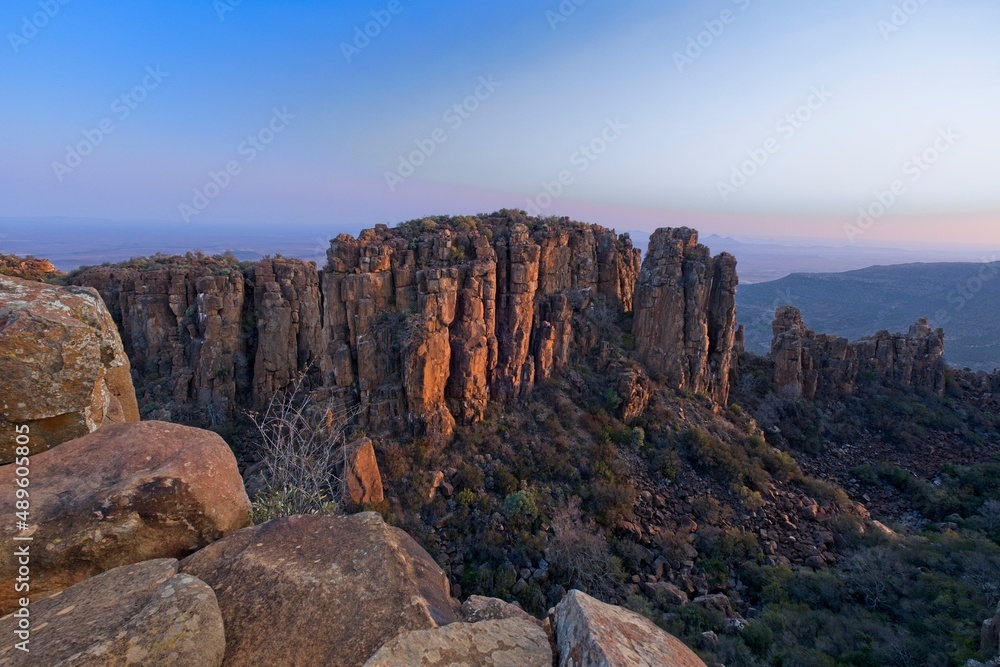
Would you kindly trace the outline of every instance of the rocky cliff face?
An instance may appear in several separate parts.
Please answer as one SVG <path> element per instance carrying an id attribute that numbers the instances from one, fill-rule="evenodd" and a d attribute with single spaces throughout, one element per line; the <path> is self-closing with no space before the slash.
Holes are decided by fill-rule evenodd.
<path id="1" fill-rule="evenodd" d="M 643 263 L 636 288 L 633 332 L 637 353 L 653 373 L 662 374 L 673 387 L 707 394 L 720 404 L 727 402 L 734 347 L 737 334 L 735 326 L 735 295 L 738 282 L 735 258 L 725 253 L 713 258 L 707 247 L 699 244 L 697 231 L 688 228 L 658 229 L 650 239 L 648 254 Z"/>
<path id="2" fill-rule="evenodd" d="M 482 418 L 489 399 L 508 404 L 569 363 L 573 354 L 587 354 L 598 342 L 586 316 L 603 307 L 619 312 L 630 307 L 640 257 L 628 238 L 601 227 L 561 220 L 542 222 L 514 212 L 503 212 L 485 219 L 427 219 L 391 229 L 380 225 L 355 239 L 345 234 L 332 241 L 327 271 L 323 272 L 324 330 L 328 344 L 323 384 L 357 392 L 373 428 L 406 431 L 438 441 L 451 435 L 457 419 L 468 423 Z"/>
<path id="3" fill-rule="evenodd" d="M 771 348 L 771 358 L 774 363 L 774 388 L 788 395 L 813 399 L 820 395 L 849 395 L 855 392 L 858 384 L 868 374 L 890 385 L 928 390 L 941 395 L 944 391 L 944 335 L 941 329 L 933 330 L 923 317 L 905 333 L 891 333 L 883 331 L 851 343 L 844 338 L 815 333 L 805 327 L 799 309 L 787 305 L 778 309 L 772 326 L 774 335 Z"/>
<path id="4" fill-rule="evenodd" d="M 245 335 L 244 318 L 247 301 L 246 281 L 239 267 L 223 261 L 189 255 L 185 257 L 159 257 L 152 260 L 136 260 L 124 265 L 88 268 L 70 279 L 72 283 L 96 288 L 108 306 L 120 329 L 125 349 L 134 369 L 137 393 L 148 399 L 155 389 L 161 398 L 180 406 L 192 404 L 206 410 L 212 419 L 228 415 L 235 406 L 238 381 L 245 385 L 248 374 L 248 341 Z"/>
<path id="5" fill-rule="evenodd" d="M 320 278 L 314 264 L 287 259 L 265 259 L 252 266 L 240 265 L 235 259 L 213 258 L 190 254 L 184 257 L 158 257 L 133 260 L 123 265 L 87 268 L 70 279 L 72 283 L 96 288 L 109 307 L 121 331 L 125 349 L 134 367 L 138 392 L 148 402 L 203 410 L 211 421 L 228 417 L 239 406 L 258 406 L 302 372 L 318 371 L 320 354 L 324 348 Z"/>
<path id="6" fill-rule="evenodd" d="M 325 271 L 294 260 L 266 259 L 249 268 L 227 259 L 198 256 L 136 260 L 124 265 L 85 269 L 71 281 L 98 289 L 119 323 L 141 394 L 166 397 L 169 403 L 197 408 L 223 418 L 238 406 L 262 403 L 302 372 L 311 371 L 311 386 L 336 402 L 364 404 L 363 420 L 371 430 L 447 440 L 457 423 L 481 420 L 489 400 L 510 403 L 599 343 L 597 319 L 631 310 L 641 256 L 626 234 L 563 219 L 536 220 L 512 210 L 490 216 L 424 219 L 391 229 L 381 224 L 355 238 L 343 234 L 332 241 Z"/>

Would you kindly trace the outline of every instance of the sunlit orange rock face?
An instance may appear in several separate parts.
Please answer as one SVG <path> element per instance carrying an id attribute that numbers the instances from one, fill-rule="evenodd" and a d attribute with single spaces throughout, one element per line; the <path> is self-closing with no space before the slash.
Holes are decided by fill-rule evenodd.
<path id="1" fill-rule="evenodd" d="M 628 237 L 602 227 L 553 218 L 539 220 L 513 210 L 482 218 L 436 218 L 389 228 L 381 225 L 354 238 L 344 234 L 331 241 L 326 268 L 285 258 L 265 259 L 253 265 L 200 256 L 135 260 L 123 265 L 85 269 L 71 280 L 98 289 L 118 321 L 144 402 L 196 409 L 224 419 L 244 407 L 260 405 L 302 373 L 309 374 L 309 388 L 336 405 L 363 404 L 362 422 L 372 432 L 417 435 L 432 441 L 447 441 L 457 424 L 480 421 L 490 400 L 509 404 L 602 342 L 589 316 L 604 309 L 615 316 L 631 310 L 641 256 Z"/>
<path id="2" fill-rule="evenodd" d="M 569 363 L 573 353 L 586 353 L 599 342 L 587 328 L 577 326 L 578 314 L 598 305 L 620 312 L 631 308 L 640 255 L 627 238 L 602 227 L 558 220 L 541 223 L 513 214 L 487 226 L 426 223 L 395 229 L 379 226 L 355 239 L 344 234 L 332 242 L 327 270 L 323 273 L 324 331 L 329 345 L 323 366 L 325 386 L 355 389 L 368 407 L 368 418 L 375 429 L 406 430 L 436 440 L 450 437 L 457 419 L 468 423 L 483 418 L 488 400 L 513 401 Z"/>

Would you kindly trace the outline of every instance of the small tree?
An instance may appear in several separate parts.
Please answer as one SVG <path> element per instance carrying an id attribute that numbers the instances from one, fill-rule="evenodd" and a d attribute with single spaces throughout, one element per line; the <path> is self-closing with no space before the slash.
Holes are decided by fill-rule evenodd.
<path id="1" fill-rule="evenodd" d="M 306 377 L 304 372 L 288 388 L 275 393 L 263 413 L 251 412 L 249 416 L 259 431 L 258 450 L 263 463 L 264 488 L 254 497 L 254 519 L 257 523 L 281 516 L 296 514 L 333 514 L 339 510 L 344 496 L 349 455 L 347 437 L 348 426 L 361 411 L 363 406 L 343 407 L 330 400 L 318 405 L 304 386 Z"/>

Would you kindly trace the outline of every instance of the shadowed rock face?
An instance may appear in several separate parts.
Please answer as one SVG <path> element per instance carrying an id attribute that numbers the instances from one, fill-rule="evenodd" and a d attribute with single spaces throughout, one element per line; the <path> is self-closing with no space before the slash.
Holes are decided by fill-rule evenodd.
<path id="1" fill-rule="evenodd" d="M 387 526 L 378 514 L 363 513 L 345 517 L 298 516 L 276 519 L 257 527 L 244 529 L 197 552 L 182 562 L 181 571 L 199 577 L 215 590 L 226 626 L 227 666 L 288 665 L 335 667 L 360 665 L 401 631 L 431 629 L 461 620 L 457 601 L 450 598 L 447 578 L 430 556 L 406 532 Z"/>
<path id="2" fill-rule="evenodd" d="M 662 374 L 675 388 L 708 394 L 716 403 L 725 404 L 728 399 L 730 374 L 736 337 L 735 316 L 735 295 L 738 282 L 735 258 L 725 253 L 712 258 L 707 247 L 699 244 L 697 231 L 688 228 L 658 229 L 650 238 L 648 253 L 642 264 L 635 292 L 635 310 L 633 329 L 637 354 L 647 365 L 651 372 Z"/>
<path id="3" fill-rule="evenodd" d="M 130 365 L 115 325 L 104 303 L 93 290 L 76 287 L 64 288 L 0 275 L 0 435 L 0 464 L 13 461 L 16 426 L 27 426 L 30 433 L 29 445 L 32 453 L 39 452 L 58 444 L 84 435 L 106 424 L 139 420 L 139 414 L 130 373 Z"/>
<path id="4" fill-rule="evenodd" d="M 815 333 L 805 327 L 799 310 L 791 305 L 777 309 L 772 327 L 774 335 L 771 348 L 771 358 L 774 363 L 774 388 L 789 395 L 812 399 L 819 395 L 851 395 L 857 391 L 859 381 L 868 373 L 889 385 L 927 390 L 942 395 L 945 387 L 944 334 L 941 329 L 933 330 L 923 317 L 905 333 L 880 332 L 851 343 L 845 338 Z"/>
<path id="5" fill-rule="evenodd" d="M 149 559 L 165 557 L 179 558 L 250 523 L 250 507 L 232 451 L 216 433 L 162 422 L 143 422 L 111 425 L 31 458 L 31 510 L 28 530 L 18 533 L 13 521 L 0 525 L 0 538 L 13 545 L 13 535 L 31 535 L 31 591 L 34 596 L 48 595 L 108 569 Z M 0 553 L 0 615 L 14 608 L 18 597 L 13 584 L 19 568 L 13 548 Z M 14 466 L 0 467 L 0 502 L 14 508 L 16 488 Z"/>
<path id="6" fill-rule="evenodd" d="M 247 283 L 240 268 L 214 261 L 178 257 L 169 262 L 156 262 L 86 269 L 70 279 L 73 283 L 93 287 L 100 293 L 119 326 L 125 349 L 131 361 L 140 395 L 158 390 L 158 398 L 179 406 L 193 404 L 210 411 L 213 416 L 228 416 L 236 406 L 238 386 L 248 395 L 252 360 L 251 347 L 256 338 L 245 335 L 256 320 L 243 320 L 247 315 Z"/>

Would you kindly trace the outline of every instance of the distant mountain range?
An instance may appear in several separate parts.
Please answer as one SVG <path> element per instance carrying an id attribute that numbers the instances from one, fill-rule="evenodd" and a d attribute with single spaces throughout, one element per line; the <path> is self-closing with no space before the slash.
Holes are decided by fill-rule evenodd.
<path id="1" fill-rule="evenodd" d="M 774 281 L 740 286 L 737 296 L 737 318 L 746 330 L 746 346 L 750 352 L 767 353 L 772 336 L 771 328 L 775 307 L 793 304 L 801 309 L 806 325 L 818 332 L 835 334 L 853 340 L 880 330 L 905 331 L 919 317 L 929 317 L 932 326 L 945 329 L 946 355 L 950 365 L 988 371 L 1000 367 L 1000 261 L 976 263 L 917 263 L 889 266 L 877 266 L 839 273 L 796 273 Z"/>

